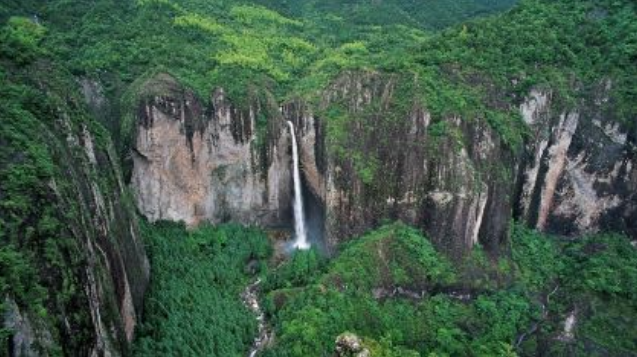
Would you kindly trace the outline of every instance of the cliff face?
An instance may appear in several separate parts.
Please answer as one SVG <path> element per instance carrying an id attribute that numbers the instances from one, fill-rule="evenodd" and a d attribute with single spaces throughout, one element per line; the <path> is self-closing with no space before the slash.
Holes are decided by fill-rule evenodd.
<path id="1" fill-rule="evenodd" d="M 511 215 L 540 230 L 563 235 L 579 235 L 605 230 L 625 232 L 634 236 L 637 232 L 635 217 L 637 213 L 635 159 L 635 133 L 616 120 L 609 101 L 612 82 L 602 82 L 595 92 L 569 110 L 559 110 L 550 92 L 532 90 L 520 106 L 520 112 L 530 132 L 521 153 L 514 153 L 499 140 L 497 134 L 483 121 L 472 118 L 449 117 L 434 123 L 430 114 L 413 99 L 405 101 L 397 77 L 373 74 L 344 74 L 325 91 L 319 113 L 328 114 L 329 108 L 340 107 L 350 119 L 346 127 L 345 154 L 328 153 L 322 168 L 313 152 L 324 152 L 316 143 L 316 136 L 329 143 L 329 123 L 338 119 L 289 110 L 283 112 L 293 120 L 305 123 L 302 140 L 305 177 L 326 204 L 328 238 L 332 244 L 378 225 L 381 219 L 400 219 L 423 229 L 441 247 L 453 254 L 465 252 L 478 242 L 495 253 L 505 240 Z"/>
<path id="2" fill-rule="evenodd" d="M 211 104 L 206 107 L 190 92 L 184 89 L 168 76 L 161 76 L 150 81 L 144 85 L 152 92 L 159 86 L 166 89 L 159 95 L 155 92 L 141 101 L 137 117 L 138 123 L 133 152 L 133 165 L 132 183 L 138 208 L 150 221 L 161 220 L 185 221 L 189 226 L 204 221 L 219 222 L 232 221 L 273 226 L 289 223 L 290 213 L 291 188 L 289 142 L 277 110 L 271 110 L 271 104 L 259 98 L 252 98 L 246 109 L 239 109 L 230 103 L 221 89 L 211 95 Z"/>
<path id="3" fill-rule="evenodd" d="M 217 222 L 226 219 L 269 225 L 286 223 L 291 203 L 289 137 L 281 123 L 288 119 L 295 124 L 299 140 L 301 167 L 306 185 L 325 210 L 325 230 L 328 247 L 379 225 L 386 219 L 398 219 L 422 229 L 440 247 L 454 256 L 461 256 L 477 243 L 496 254 L 505 242 L 512 214 L 543 230 L 563 234 L 579 234 L 607 228 L 634 232 L 636 174 L 634 162 L 634 140 L 606 109 L 603 96 L 581 104 L 571 111 L 557 110 L 549 92 L 532 91 L 519 109 L 531 132 L 521 152 L 512 152 L 485 121 L 478 118 L 447 117 L 435 120 L 415 96 L 406 77 L 395 75 L 356 72 L 341 75 L 327 87 L 313 106 L 300 99 L 286 102 L 276 114 L 269 116 L 266 151 L 255 150 L 254 143 L 260 140 L 255 127 L 256 118 L 264 111 L 263 104 L 252 104 L 246 112 L 235 109 L 218 90 L 213 96 L 210 114 L 198 114 L 199 122 L 188 116 L 199 104 L 193 98 L 180 101 L 158 97 L 143 103 L 140 110 L 133 183 L 139 208 L 151 219 L 175 219 L 194 224 L 202 220 Z M 189 140 L 187 127 L 201 127 Z"/>
<path id="4" fill-rule="evenodd" d="M 551 92 L 532 91 L 520 109 L 526 122 L 531 130 L 531 135 L 526 146 L 526 156 L 520 161 L 519 198 L 517 204 L 516 215 L 538 229 L 558 234 L 577 235 L 605 230 L 622 231 L 634 236 L 637 232 L 636 220 L 637 206 L 635 191 L 637 183 L 635 134 L 624 125 L 614 120 L 609 101 L 609 93 L 612 89 L 612 82 L 606 81 L 600 85 L 592 99 L 578 105 L 576 109 L 568 111 L 554 109 Z"/>
<path id="5" fill-rule="evenodd" d="M 140 318 L 144 294 L 149 278 L 149 266 L 139 232 L 132 202 L 128 199 L 118 164 L 119 160 L 104 129 L 88 116 L 85 104 L 73 93 L 75 84 L 62 75 L 48 69 L 35 68 L 33 78 L 39 78 L 37 88 L 28 92 L 38 104 L 22 107 L 10 96 L 3 98 L 3 127 L 0 131 L 1 152 L 0 178 L 0 221 L 3 226 L 0 269 L 10 282 L 3 300 L 2 328 L 7 337 L 3 349 L 13 356 L 82 355 L 120 355 L 126 352 Z M 59 81 L 63 82 L 64 91 L 59 88 Z M 30 83 L 20 88 L 34 88 Z"/>
<path id="6" fill-rule="evenodd" d="M 453 255 L 460 256 L 478 242 L 497 250 L 505 236 L 511 204 L 507 196 L 512 190 L 513 186 L 503 165 L 511 162 L 511 156 L 497 139 L 495 134 L 485 123 L 469 123 L 455 116 L 441 121 L 433 121 L 431 116 L 402 85 L 401 78 L 373 73 L 347 73 L 339 78 L 324 92 L 321 104 L 316 113 L 298 111 L 298 104 L 284 106 L 283 114 L 301 127 L 302 165 L 308 184 L 324 203 L 326 211 L 326 235 L 330 246 L 377 226 L 385 219 L 398 219 L 423 229 L 437 245 Z M 340 115 L 349 118 L 345 124 L 340 123 Z M 333 137 L 340 137 L 337 144 Z"/>

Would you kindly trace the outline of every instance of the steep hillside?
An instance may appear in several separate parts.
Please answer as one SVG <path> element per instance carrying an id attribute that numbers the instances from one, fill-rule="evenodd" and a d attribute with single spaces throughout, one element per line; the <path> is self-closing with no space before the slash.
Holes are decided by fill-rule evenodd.
<path id="1" fill-rule="evenodd" d="M 336 16 L 356 27 L 368 25 L 382 26 L 399 24 L 431 30 L 439 29 L 462 22 L 479 15 L 485 15 L 506 10 L 515 4 L 518 0 L 485 0 L 437 1 L 382 0 L 372 1 L 339 1 L 335 0 L 321 1 L 312 0 L 294 1 L 284 1 L 258 0 L 255 3 L 267 6 L 292 17 L 299 17 L 314 18 L 317 22 L 325 18 Z"/>
<path id="2" fill-rule="evenodd" d="M 108 132 L 90 117 L 78 85 L 68 73 L 50 60 L 40 42 L 47 29 L 26 19 L 13 18 L 1 29 L 0 118 L 0 288 L 3 297 L 1 333 L 3 352 L 11 356 L 60 355 L 121 355 L 127 351 L 141 316 L 144 294 L 149 277 L 149 266 L 139 232 L 135 212 L 119 168 L 119 159 L 110 141 Z"/>
<path id="3" fill-rule="evenodd" d="M 127 355 L 140 319 L 150 272 L 137 220 L 147 220 L 144 236 L 158 270 L 136 354 L 239 354 L 247 348 L 255 327 L 237 295 L 252 274 L 260 271 L 275 339 L 262 352 L 268 356 L 345 354 L 353 340 L 379 356 L 454 355 L 634 355 L 634 262 L 637 225 L 637 5 L 631 0 L 296 1 L 246 0 L 90 0 L 8 1 L 0 2 L 0 287 L 3 294 L 1 339 L 10 355 Z M 292 122 L 298 142 L 302 188 L 312 226 L 334 260 L 326 263 L 313 252 L 299 254 L 273 272 L 253 268 L 269 257 L 263 232 L 230 226 L 211 228 L 206 224 L 236 223 L 285 230 L 292 226 L 292 142 L 287 121 Z M 207 260 L 218 261 L 230 275 L 209 275 L 218 268 Z M 236 318 L 238 328 L 206 329 L 207 324 L 230 327 Z M 183 268 L 183 282 L 169 273 Z M 203 318 L 187 326 L 195 311 Z"/>
<path id="4" fill-rule="evenodd" d="M 390 224 L 356 239 L 344 246 L 337 256 L 326 264 L 316 263 L 315 252 L 298 252 L 292 259 L 267 275 L 264 285 L 266 307 L 274 329 L 275 341 L 263 356 L 328 356 L 335 352 L 337 356 L 363 355 L 380 356 L 554 356 L 621 356 L 634 354 L 635 348 L 635 291 L 631 283 L 637 277 L 634 265 L 637 258 L 629 240 L 622 236 L 604 235 L 585 237 L 573 242 L 560 241 L 519 226 L 512 227 L 513 258 L 490 261 L 477 249 L 460 264 L 453 265 L 416 231 L 401 224 Z M 348 334 L 350 339 L 359 340 L 349 355 L 343 340 Z M 612 270 L 599 269 L 612 264 Z"/>

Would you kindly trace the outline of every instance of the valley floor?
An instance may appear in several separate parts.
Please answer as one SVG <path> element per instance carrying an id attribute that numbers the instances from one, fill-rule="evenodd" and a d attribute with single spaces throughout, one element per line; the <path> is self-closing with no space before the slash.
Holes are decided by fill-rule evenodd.
<path id="1" fill-rule="evenodd" d="M 602 235 L 564 242 L 514 224 L 512 234 L 512 255 L 494 261 L 479 249 L 460 263 L 453 263 L 440 253 L 416 230 L 397 222 L 369 233 L 341 247 L 334 258 L 328 259 L 316 250 L 298 251 L 282 263 L 273 266 L 271 242 L 260 230 L 232 225 L 204 227 L 188 233 L 182 226 L 169 224 L 144 225 L 154 275 L 146 308 L 144 322 L 135 346 L 136 356 L 172 355 L 189 356 L 252 356 L 255 339 L 265 348 L 255 353 L 265 357 L 332 356 L 337 349 L 336 342 L 353 338 L 360 343 L 359 352 L 366 350 L 373 356 L 532 356 L 540 355 L 601 356 L 630 355 L 636 351 L 637 317 L 634 295 L 637 278 L 635 249 L 624 236 Z M 270 326 L 264 329 L 264 318 Z"/>

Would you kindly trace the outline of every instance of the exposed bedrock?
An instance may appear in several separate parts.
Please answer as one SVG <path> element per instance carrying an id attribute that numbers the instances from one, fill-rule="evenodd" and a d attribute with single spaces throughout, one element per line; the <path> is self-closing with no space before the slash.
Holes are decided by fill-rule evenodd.
<path id="1" fill-rule="evenodd" d="M 34 226 L 49 227 L 36 235 L 23 232 L 20 226 L 12 234 L 20 234 L 34 258 L 33 267 L 39 272 L 38 279 L 27 283 L 41 286 L 49 292 L 43 298 L 42 306 L 44 313 L 36 310 L 20 294 L 17 298 L 11 294 L 2 297 L 2 303 L 6 306 L 0 327 L 10 332 L 3 350 L 10 356 L 44 356 L 57 355 L 118 356 L 126 354 L 133 340 L 135 329 L 141 318 L 144 294 L 149 280 L 150 269 L 132 204 L 128 203 L 116 153 L 110 141 L 101 136 L 94 122 L 79 115 L 73 117 L 62 107 L 54 120 L 43 118 L 37 138 L 43 138 L 54 174 L 32 195 L 42 194 L 49 206 L 31 211 L 20 218 Z M 27 232 L 36 230 L 29 225 L 23 225 Z M 0 214 L 5 219 L 7 211 L 3 210 Z M 18 160 L 11 164 L 20 164 Z"/>
<path id="2" fill-rule="evenodd" d="M 397 77 L 371 73 L 348 73 L 336 80 L 324 93 L 319 107 L 313 112 L 297 101 L 284 105 L 283 114 L 301 128 L 303 171 L 311 189 L 324 203 L 326 211 L 326 234 L 329 246 L 364 232 L 389 219 L 399 219 L 423 229 L 438 246 L 455 255 L 459 256 L 478 242 L 496 249 L 504 238 L 510 214 L 510 204 L 507 198 L 513 189 L 504 167 L 496 166 L 502 161 L 511 162 L 510 155 L 505 151 L 490 128 L 477 122 L 470 124 L 454 116 L 434 123 L 429 112 L 412 99 L 397 98 L 399 81 Z M 346 115 L 348 119 L 346 124 L 339 126 L 334 116 Z"/>
<path id="3" fill-rule="evenodd" d="M 452 116 L 434 119 L 412 92 L 405 88 L 406 77 L 372 72 L 347 72 L 335 79 L 312 104 L 302 99 L 289 100 L 280 107 L 268 94 L 253 95 L 241 109 L 229 102 L 222 90 L 215 91 L 208 107 L 169 77 L 161 76 L 145 83 L 146 87 L 161 86 L 161 94 L 151 91 L 140 100 L 134 151 L 133 185 L 139 210 L 150 219 L 183 220 L 190 225 L 203 221 L 219 222 L 229 220 L 268 226 L 290 225 L 291 206 L 290 139 L 284 122 L 291 119 L 296 127 L 303 180 L 325 211 L 325 231 L 328 247 L 380 225 L 385 220 L 399 219 L 422 229 L 440 247 L 457 258 L 479 243 L 495 254 L 503 246 L 512 214 L 540 229 L 561 234 L 577 234 L 605 229 L 623 230 L 635 235 L 637 169 L 635 163 L 635 135 L 616 122 L 604 102 L 611 84 L 605 83 L 597 98 L 568 110 L 557 110 L 550 92 L 532 90 L 519 109 L 531 132 L 523 149 L 514 154 L 483 119 Z"/>
<path id="4" fill-rule="evenodd" d="M 622 231 L 635 236 L 637 232 L 637 209 L 636 193 L 637 183 L 635 133 L 615 120 L 608 97 L 613 85 L 606 80 L 591 99 L 580 104 L 573 110 L 556 110 L 549 91 L 532 91 L 521 108 L 524 120 L 530 126 L 531 136 L 526 146 L 525 156 L 520 165 L 519 197 L 516 209 L 516 215 L 538 229 L 563 235 L 577 235 L 607 230 Z"/>
<path id="5" fill-rule="evenodd" d="M 246 109 L 238 109 L 228 101 L 223 90 L 216 90 L 211 97 L 211 104 L 206 106 L 191 92 L 183 88 L 168 76 L 160 76 L 143 85 L 149 88 L 149 93 L 144 93 L 139 105 L 137 130 L 134 141 L 132 185 L 139 210 L 151 221 L 162 220 L 184 221 L 190 226 L 203 221 L 217 222 L 236 221 L 248 224 L 274 225 L 287 224 L 290 219 L 291 182 L 289 162 L 289 137 L 282 132 L 284 127 L 276 106 L 268 102 L 268 98 L 251 98 Z"/>

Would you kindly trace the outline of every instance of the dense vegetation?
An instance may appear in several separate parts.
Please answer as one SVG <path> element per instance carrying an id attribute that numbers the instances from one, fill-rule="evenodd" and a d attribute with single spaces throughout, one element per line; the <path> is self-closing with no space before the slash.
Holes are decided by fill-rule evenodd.
<path id="1" fill-rule="evenodd" d="M 99 79 L 114 98 L 127 91 L 129 84 L 149 73 L 167 70 L 206 99 L 213 87 L 223 86 L 237 104 L 246 100 L 245 92 L 254 86 L 275 93 L 278 100 L 300 95 L 312 97 L 336 75 L 345 70 L 377 70 L 413 76 L 415 83 L 405 101 L 421 102 L 438 120 L 456 114 L 467 120 L 486 120 L 509 146 L 516 148 L 522 143 L 524 132 L 516 110 L 520 101 L 532 86 L 551 89 L 564 106 L 575 105 L 579 98 L 596 92 L 602 80 L 613 80 L 612 105 L 619 120 L 635 117 L 637 97 L 633 84 L 637 76 L 634 64 L 637 48 L 635 6 L 632 1 L 546 1 L 526 0 L 507 13 L 464 23 L 434 34 L 423 32 L 424 28 L 442 27 L 429 18 L 442 19 L 441 12 L 456 20 L 463 20 L 462 10 L 471 13 L 476 9 L 498 10 L 511 5 L 512 1 L 437 2 L 428 6 L 400 0 L 374 2 L 370 4 L 354 1 L 345 3 L 305 1 L 299 3 L 230 1 L 212 4 L 204 0 L 145 0 L 120 2 L 105 0 L 43 3 L 32 1 L 0 8 L 0 18 L 13 14 L 35 16 L 49 29 L 45 41 L 50 51 L 76 75 Z M 405 20 L 406 15 L 419 20 Z"/>
<path id="2" fill-rule="evenodd" d="M 87 279 L 85 265 L 90 255 L 86 248 L 86 239 L 98 239 L 105 231 L 118 232 L 105 246 L 126 245 L 124 231 L 129 229 L 128 202 L 121 201 L 117 189 L 116 168 L 107 156 L 112 147 L 106 130 L 90 118 L 70 73 L 50 58 L 43 42 L 47 32 L 45 27 L 24 18 L 12 17 L 0 30 L 0 292 L 3 298 L 0 302 L 0 315 L 20 313 L 34 325 L 47 327 L 47 346 L 33 346 L 37 352 L 61 355 L 64 347 L 84 354 L 90 340 L 91 315 L 87 308 L 89 302 L 84 289 Z M 109 193 L 103 202 L 117 209 L 117 223 L 101 221 L 102 227 L 83 224 L 97 217 L 91 194 Z M 91 161 L 76 137 L 86 132 L 92 133 L 94 149 Z M 13 334 L 3 321 L 0 331 L 0 344 L 8 346 L 6 338 Z M 102 278 L 103 271 L 94 271 L 95 276 Z M 92 180 L 90 189 L 87 182 L 89 176 Z M 106 322 L 114 316 L 104 316 Z M 74 332 L 68 326 L 79 329 Z M 6 347 L 0 354 L 7 353 Z"/>
<path id="3" fill-rule="evenodd" d="M 477 256 L 467 258 L 470 270 L 454 267 L 418 232 L 401 224 L 393 224 L 379 229 L 349 243 L 328 264 L 320 263 L 313 252 L 300 252 L 279 268 L 269 273 L 267 282 L 272 280 L 276 283 L 264 285 L 266 305 L 277 336 L 276 344 L 265 352 L 264 356 L 331 356 L 336 336 L 347 331 L 359 334 L 374 356 L 501 356 L 550 354 L 563 356 L 566 351 L 579 355 L 628 355 L 637 348 L 634 338 L 637 319 L 634 283 L 637 279 L 637 256 L 627 237 L 611 235 L 590 236 L 576 241 L 563 241 L 514 225 L 512 233 L 512 260 L 483 261 L 483 269 L 475 262 L 486 258 Z M 564 330 L 564 321 L 573 310 L 578 318 L 575 342 Z M 488 274 L 482 279 L 474 279 L 477 271 L 491 270 L 509 278 L 496 283 L 497 275 Z M 304 279 L 299 279 L 295 272 L 303 272 Z M 473 279 L 463 279 L 468 274 L 474 274 Z"/>
<path id="4" fill-rule="evenodd" d="M 237 225 L 205 226 L 189 233 L 182 225 L 165 223 L 155 224 L 145 224 L 143 229 L 153 269 L 153 276 L 145 310 L 146 315 L 135 349 L 137 356 L 241 356 L 248 350 L 256 333 L 256 321 L 253 314 L 240 300 L 240 293 L 250 281 L 252 275 L 260 272 L 271 252 L 268 240 L 262 231 L 242 227 Z"/>
<path id="5" fill-rule="evenodd" d="M 206 0 L 151 0 L 123 1 L 105 0 L 100 2 L 87 1 L 7 4 L 0 11 L 0 19 L 12 15 L 35 16 L 47 29 L 45 42 L 49 51 L 75 75 L 95 79 L 102 83 L 116 108 L 111 116 L 101 119 L 120 142 L 117 118 L 128 115 L 127 98 L 134 97 L 138 82 L 157 72 L 169 72 L 206 99 L 213 88 L 223 86 L 236 104 L 245 103 L 250 97 L 245 93 L 256 90 L 270 92 L 280 102 L 299 95 L 315 101 L 318 93 L 336 76 L 346 70 L 400 73 L 410 87 L 399 106 L 423 105 L 439 123 L 452 116 L 489 123 L 511 149 L 519 150 L 526 134 L 518 112 L 518 105 L 531 88 L 543 88 L 552 91 L 554 100 L 567 109 L 596 94 L 608 79 L 612 86 L 609 112 L 630 127 L 637 112 L 637 95 L 633 84 L 637 79 L 637 49 L 635 4 L 629 0 L 547 1 L 525 0 L 506 13 L 466 22 L 435 33 L 424 32 L 428 28 L 440 28 L 473 14 L 507 8 L 513 1 L 447 1 L 423 4 L 400 0 L 371 2 L 317 2 L 229 1 L 212 3 Z M 330 108 L 324 115 L 332 125 L 331 142 L 335 147 L 358 140 L 347 135 L 348 114 L 332 115 L 339 108 Z M 360 155 L 349 158 L 361 172 L 372 172 L 374 157 Z M 441 124 L 432 128 L 445 135 L 453 135 Z M 458 136 L 459 145 L 468 139 Z"/>
<path id="6" fill-rule="evenodd" d="M 254 316 L 239 299 L 240 293 L 256 274 L 262 277 L 262 303 L 276 336 L 275 343 L 263 352 L 263 356 L 332 356 L 336 337 L 346 332 L 356 333 L 374 356 L 532 356 L 542 353 L 552 355 L 627 355 L 636 350 L 637 307 L 636 303 L 637 259 L 634 248 L 625 236 L 603 234 L 568 241 L 545 235 L 516 224 L 512 226 L 512 256 L 493 261 L 482 254 L 479 248 L 460 265 L 455 266 L 416 230 L 399 223 L 387 225 L 341 246 L 336 257 L 328 261 L 315 250 L 299 251 L 275 269 L 266 269 L 271 247 L 263 232 L 234 225 L 207 226 L 188 233 L 181 225 L 162 223 L 154 225 L 144 224 L 144 231 L 155 273 L 146 308 L 146 317 L 135 347 L 136 355 L 235 356 L 247 351 L 257 330 Z M 573 331 L 565 331 L 565 322 L 572 313 L 578 319 Z"/>
<path id="7" fill-rule="evenodd" d="M 518 285 L 522 286 L 531 294 L 535 293 L 538 302 L 544 306 L 543 315 L 535 335 L 521 345 L 522 352 L 531 355 L 538 349 L 544 349 L 555 355 L 562 355 L 568 352 L 575 355 L 629 355 L 637 351 L 636 330 L 637 313 L 635 282 L 637 278 L 637 257 L 634 244 L 625 236 L 613 234 L 599 234 L 568 240 L 544 235 L 517 225 L 513 231 L 513 259 L 519 270 Z M 570 334 L 564 333 L 566 315 L 576 316 L 578 326 Z M 550 339 L 559 333 L 557 341 Z"/>
<path id="8" fill-rule="evenodd" d="M 365 29 L 364 25 L 375 26 L 383 26 L 400 24 L 418 28 L 431 29 L 440 29 L 463 21 L 477 15 L 482 15 L 507 9 L 517 2 L 516 0 L 461 0 L 452 2 L 427 0 L 417 2 L 406 0 L 391 0 L 367 2 L 358 0 L 350 1 L 327 0 L 321 1 L 312 0 L 288 1 L 264 0 L 256 0 L 255 3 L 270 7 L 288 16 L 310 18 L 315 22 L 320 22 L 326 19 L 338 19 L 349 22 L 361 32 Z"/>
<path id="9" fill-rule="evenodd" d="M 31 139 L 30 133 L 39 131 L 42 124 L 31 106 L 25 105 L 40 95 L 29 86 L 17 84 L 3 68 L 0 72 L 0 114 L 2 121 L 0 128 L 0 142 L 3 148 L 0 152 L 0 192 L 11 199 L 3 199 L 0 203 L 0 290 L 3 296 L 14 296 L 20 306 L 27 306 L 43 315 L 47 314 L 43 307 L 46 291 L 38 282 L 34 253 L 21 249 L 20 245 L 33 244 L 56 231 L 57 219 L 53 214 L 55 210 L 46 201 L 47 191 L 42 181 L 54 175 L 50 153 L 44 146 Z M 28 23 L 22 24 L 17 20 L 12 20 L 2 32 L 3 45 L 0 49 L 3 66 L 13 64 L 13 53 L 22 53 L 15 62 L 24 63 L 39 51 L 38 43 L 42 34 L 42 29 Z M 21 226 L 23 216 L 29 217 L 35 223 L 42 222 L 41 229 L 31 229 L 30 237 L 24 240 L 19 238 L 26 227 Z M 32 208 L 38 203 L 43 204 L 45 209 L 41 212 Z M 7 331 L 2 329 L 1 338 L 6 338 Z M 17 153 L 22 153 L 22 160 L 16 160 Z"/>
<path id="10" fill-rule="evenodd" d="M 60 311 L 75 311 L 67 322 L 87 329 L 71 335 L 53 331 L 53 353 L 84 352 L 91 317 L 77 307 L 86 305 L 81 279 L 86 255 L 68 230 L 76 226 L 95 234 L 82 213 L 90 204 L 72 203 L 80 194 L 72 190 L 71 178 L 89 176 L 105 192 L 114 192 L 116 178 L 91 169 L 74 169 L 74 160 L 84 153 L 66 150 L 63 121 L 76 133 L 89 126 L 99 150 L 110 153 L 109 134 L 90 117 L 77 90 L 76 79 L 92 79 L 102 86 L 113 110 L 97 115 L 121 146 L 126 145 L 122 118 L 132 115 L 130 103 L 146 78 L 166 71 L 206 99 L 213 88 L 223 86 L 238 106 L 247 100 L 246 92 L 263 90 L 280 102 L 300 95 L 313 104 L 321 99 L 319 93 L 336 75 L 351 71 L 392 73 L 402 78 L 400 111 L 418 102 L 432 113 L 432 136 L 459 135 L 448 131 L 443 120 L 452 116 L 488 123 L 514 152 L 522 146 L 527 131 L 518 114 L 518 105 L 531 88 L 548 89 L 566 110 L 595 95 L 608 79 L 612 85 L 608 114 L 633 129 L 637 112 L 637 5 L 632 0 L 524 0 L 507 12 L 467 21 L 476 15 L 508 9 L 515 1 L 387 1 L 161 0 L 8 1 L 0 2 L 0 286 L 2 296 L 10 296 L 18 307 L 54 326 L 61 326 Z M 187 231 L 180 225 L 162 224 L 144 224 L 143 230 L 153 266 L 153 281 L 134 351 L 135 355 L 236 356 L 246 353 L 257 330 L 254 317 L 239 299 L 240 292 L 256 273 L 263 277 L 263 302 L 277 339 L 264 356 L 331 356 L 336 336 L 348 331 L 358 334 L 375 356 L 538 355 L 632 355 L 637 349 L 637 253 L 625 236 L 604 233 L 572 240 L 547 236 L 515 224 L 511 228 L 511 257 L 490 258 L 479 248 L 455 266 L 418 231 L 400 224 L 388 225 L 342 246 L 330 262 L 314 251 L 299 252 L 276 269 L 264 269 L 271 250 L 263 232 L 231 225 Z M 347 124 L 356 118 L 335 104 L 320 113 L 327 119 L 330 150 L 349 154 L 365 184 L 375 180 L 374 153 L 353 152 Z M 565 331 L 565 320 L 575 317 L 575 331 Z M 12 331 L 0 329 L 2 344 Z M 9 307 L 2 299 L 0 313 Z"/>

